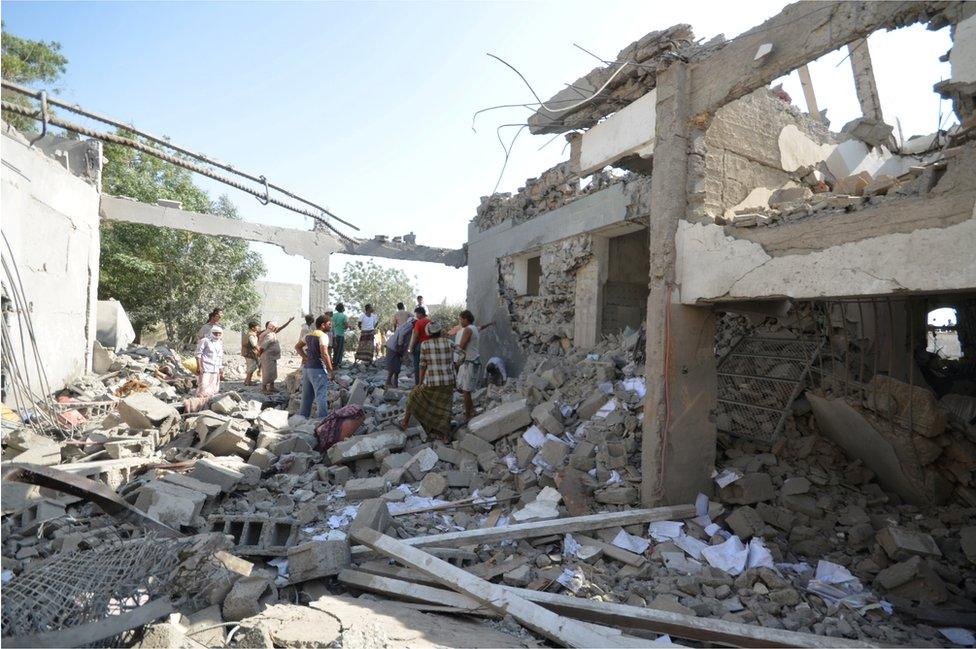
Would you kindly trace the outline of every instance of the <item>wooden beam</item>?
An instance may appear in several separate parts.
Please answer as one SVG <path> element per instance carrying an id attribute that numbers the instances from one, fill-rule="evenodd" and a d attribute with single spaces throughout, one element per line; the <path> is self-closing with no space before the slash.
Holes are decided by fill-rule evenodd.
<path id="1" fill-rule="evenodd" d="M 417 547 L 433 546 L 440 547 L 453 547 L 497 542 L 503 540 L 510 540 L 599 529 L 658 521 L 686 519 L 696 516 L 695 505 L 678 505 L 648 509 L 636 509 L 617 512 L 605 512 L 591 515 L 518 524 L 500 527 L 460 531 L 412 538 L 402 540 L 406 545 Z M 710 506 L 710 514 L 714 519 L 722 510 L 721 505 L 713 503 Z M 362 554 L 362 548 L 353 548 L 354 554 Z"/>
<path id="2" fill-rule="evenodd" d="M 352 538 L 408 567 L 416 569 L 436 579 L 452 590 L 470 597 L 502 615 L 510 615 L 523 626 L 563 646 L 572 647 L 603 647 L 614 646 L 612 639 L 587 627 L 575 620 L 564 618 L 536 604 L 530 602 L 504 588 L 481 579 L 463 570 L 436 558 L 422 550 L 371 529 L 363 528 L 351 532 Z"/>

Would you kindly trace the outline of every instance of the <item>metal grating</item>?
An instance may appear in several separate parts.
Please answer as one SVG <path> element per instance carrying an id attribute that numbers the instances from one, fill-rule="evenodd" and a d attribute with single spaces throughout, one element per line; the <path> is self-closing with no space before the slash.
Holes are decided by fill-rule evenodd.
<path id="1" fill-rule="evenodd" d="M 798 395 L 820 348 L 817 342 L 793 339 L 782 339 L 753 336 L 741 339 L 718 366 L 718 415 L 721 428 L 735 436 L 771 444 L 782 429 L 794 400 Z"/>

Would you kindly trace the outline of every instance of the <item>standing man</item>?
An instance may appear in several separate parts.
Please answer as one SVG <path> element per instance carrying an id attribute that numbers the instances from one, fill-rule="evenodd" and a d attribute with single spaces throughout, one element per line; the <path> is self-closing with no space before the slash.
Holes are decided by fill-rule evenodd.
<path id="1" fill-rule="evenodd" d="M 427 326 L 431 321 L 427 316 L 426 309 L 421 306 L 417 306 L 414 311 L 416 319 L 408 350 L 412 354 L 413 360 L 415 385 L 419 384 L 420 378 L 420 353 L 421 344 L 429 338 L 427 331 Z M 418 300 L 422 300 L 422 297 L 418 296 Z"/>
<path id="2" fill-rule="evenodd" d="M 318 418 L 325 418 L 328 413 L 328 394 L 329 378 L 334 378 L 333 365 L 328 353 L 329 341 L 329 332 L 333 326 L 332 321 L 323 315 L 315 319 L 315 328 L 295 345 L 295 349 L 302 358 L 302 396 L 299 414 L 307 419 L 310 415 L 313 401 L 316 405 Z"/>
<path id="3" fill-rule="evenodd" d="M 405 309 L 403 302 L 398 302 L 396 306 L 397 310 L 395 314 L 392 329 L 395 332 L 412 317 Z"/>
<path id="4" fill-rule="evenodd" d="M 332 317 L 332 345 L 333 349 L 332 366 L 337 370 L 341 367 L 344 351 L 344 347 L 347 324 L 344 303 L 336 303 L 335 312 Z"/>
<path id="5" fill-rule="evenodd" d="M 416 298 L 417 305 L 415 306 L 422 308 L 426 308 L 424 304 L 424 300 L 423 296 L 419 295 Z"/>
<path id="6" fill-rule="evenodd" d="M 463 398 L 466 420 L 473 418 L 475 413 L 471 393 L 475 389 L 481 364 L 480 357 L 480 330 L 474 323 L 474 316 L 470 310 L 464 310 L 459 313 L 460 328 L 455 335 L 455 355 L 454 360 L 457 370 L 456 385 Z"/>
<path id="7" fill-rule="evenodd" d="M 208 337 L 212 328 L 218 325 L 222 317 L 223 313 L 222 307 L 213 309 L 208 317 L 208 322 L 201 326 L 197 337 L 198 341 Z"/>
<path id="8" fill-rule="evenodd" d="M 305 324 L 303 324 L 300 331 L 299 340 L 304 340 L 305 336 L 306 336 L 314 330 L 314 317 L 310 314 L 304 315 Z"/>
<path id="9" fill-rule="evenodd" d="M 422 348 L 421 357 L 421 369 L 417 383 L 408 395 L 405 414 L 400 426 L 404 429 L 408 428 L 411 417 L 415 417 L 429 435 L 438 438 L 445 443 L 449 443 L 453 396 L 455 381 L 450 340 L 442 336 L 440 326 L 435 322 L 429 322 L 426 326 L 426 340 L 418 346 Z"/>
<path id="10" fill-rule="evenodd" d="M 242 338 L 241 353 L 246 360 L 246 375 L 244 383 L 245 386 L 254 386 L 253 373 L 258 369 L 260 350 L 258 342 L 258 334 L 259 324 L 253 321 L 248 323 L 248 330 Z"/>
<path id="11" fill-rule="evenodd" d="M 413 329 L 414 321 L 413 317 L 408 315 L 408 320 L 396 328 L 386 344 L 387 348 L 387 366 L 388 374 L 386 387 L 393 388 L 398 388 L 399 384 L 399 374 L 401 370 L 403 359 L 409 345 L 411 338 Z"/>
<path id="12" fill-rule="evenodd" d="M 277 377 L 277 362 L 281 356 L 281 348 L 276 334 L 285 327 L 295 318 L 293 317 L 280 326 L 274 321 L 267 321 L 263 341 L 259 342 L 260 352 L 260 361 L 262 377 L 262 393 L 269 394 L 275 392 L 274 384 Z"/>
<path id="13" fill-rule="evenodd" d="M 217 394 L 220 389 L 220 382 L 223 377 L 222 363 L 223 359 L 222 335 L 223 329 L 217 324 L 213 324 L 209 331 L 208 335 L 200 340 L 196 349 L 196 354 L 198 385 L 195 396 L 199 398 L 209 398 Z"/>
<path id="14" fill-rule="evenodd" d="M 371 364 L 373 360 L 375 352 L 375 340 L 376 326 L 378 322 L 378 316 L 374 315 L 371 304 L 365 304 L 365 314 L 360 316 L 358 325 L 360 330 L 360 334 L 355 357 L 356 361 L 361 361 L 367 364 Z"/>

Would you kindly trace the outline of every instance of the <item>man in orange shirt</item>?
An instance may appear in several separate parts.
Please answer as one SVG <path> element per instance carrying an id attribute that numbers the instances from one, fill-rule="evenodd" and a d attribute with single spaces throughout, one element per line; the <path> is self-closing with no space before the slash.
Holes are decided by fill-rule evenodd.
<path id="1" fill-rule="evenodd" d="M 414 309 L 416 319 L 408 351 L 412 354 L 414 370 L 414 376 L 415 384 L 419 381 L 420 367 L 420 353 L 421 343 L 429 339 L 427 331 L 427 324 L 431 322 L 424 307 L 419 306 Z"/>

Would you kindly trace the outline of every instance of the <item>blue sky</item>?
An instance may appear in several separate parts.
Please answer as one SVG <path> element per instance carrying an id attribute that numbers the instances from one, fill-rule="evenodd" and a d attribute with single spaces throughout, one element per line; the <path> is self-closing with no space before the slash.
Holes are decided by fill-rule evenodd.
<path id="1" fill-rule="evenodd" d="M 697 37 L 733 36 L 777 13 L 784 3 L 758 0 L 753 2 L 393 2 L 3 2 L 5 29 L 20 36 L 59 41 L 70 63 L 59 94 L 90 109 L 127 120 L 144 129 L 270 179 L 324 205 L 361 228 L 360 235 L 416 233 L 420 243 L 459 248 L 481 197 L 492 192 L 503 158 L 494 129 L 500 124 L 525 121 L 527 110 L 496 111 L 479 117 L 477 133 L 470 128 L 473 111 L 490 105 L 533 101 L 529 92 L 512 72 L 484 54 L 494 52 L 519 68 L 545 99 L 595 66 L 596 60 L 572 46 L 575 42 L 609 60 L 624 46 L 650 31 L 681 22 L 691 23 Z M 890 123 L 898 116 L 906 136 L 935 130 L 940 105 L 930 86 L 950 73 L 936 58 L 950 48 L 948 29 L 935 33 L 916 28 L 873 35 L 870 40 L 883 107 Z M 810 66 L 821 109 L 827 108 L 835 130 L 858 114 L 850 68 L 841 50 Z M 499 190 L 510 191 L 564 158 L 562 137 L 540 150 L 552 136 L 529 136 L 525 132 L 516 146 Z M 413 275 L 428 302 L 463 302 L 467 271 L 426 264 L 377 260 Z M 201 180 L 208 191 L 229 194 L 246 220 L 308 229 L 309 219 L 272 206 L 265 207 L 237 190 Z M 268 279 L 307 284 L 307 263 L 270 246 L 254 244 L 269 264 Z M 795 72 L 785 83 L 796 104 L 805 107 Z M 352 258 L 336 254 L 333 271 Z"/>

